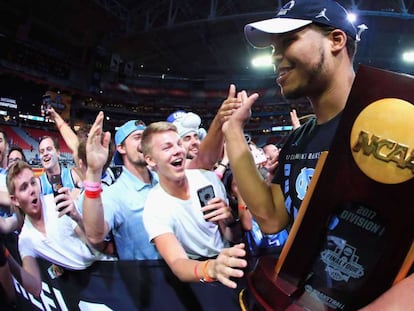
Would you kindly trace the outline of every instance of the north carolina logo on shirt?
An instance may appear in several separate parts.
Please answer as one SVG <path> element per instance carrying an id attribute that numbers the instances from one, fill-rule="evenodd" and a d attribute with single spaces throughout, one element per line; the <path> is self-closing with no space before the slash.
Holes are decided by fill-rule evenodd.
<path id="1" fill-rule="evenodd" d="M 314 168 L 308 168 L 306 167 L 301 169 L 300 173 L 296 179 L 295 186 L 295 188 L 297 193 L 297 197 L 301 200 L 303 200 L 305 196 L 310 183 L 313 175 L 314 173 Z"/>
<path id="2" fill-rule="evenodd" d="M 414 106 L 410 103 L 404 100 L 395 98 L 383 98 L 372 103 L 363 109 L 354 122 L 351 133 L 350 142 L 351 152 L 356 163 L 363 173 L 375 181 L 386 184 L 398 184 L 409 180 L 414 177 L 414 137 L 413 132 Z"/>

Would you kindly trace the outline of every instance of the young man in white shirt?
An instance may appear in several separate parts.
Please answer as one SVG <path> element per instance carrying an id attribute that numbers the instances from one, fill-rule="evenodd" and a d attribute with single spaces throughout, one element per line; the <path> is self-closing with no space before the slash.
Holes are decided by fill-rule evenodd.
<path id="1" fill-rule="evenodd" d="M 185 168 L 186 151 L 174 125 L 167 122 L 157 122 L 149 125 L 144 131 L 142 138 L 142 150 L 147 163 L 159 176 L 159 184 L 149 191 L 144 210 L 144 224 L 151 240 L 174 273 L 183 281 L 210 281 L 217 280 L 230 287 L 235 287 L 236 283 L 230 280 L 231 276 L 241 277 L 242 272 L 230 269 L 226 270 L 219 258 L 221 253 L 230 251 L 241 252 L 242 244 L 238 244 L 232 248 L 228 248 L 230 243 L 240 241 L 241 231 L 239 224 L 232 214 L 227 202 L 226 192 L 222 183 L 213 171 Z M 245 266 L 245 260 L 235 258 L 235 265 L 240 267 Z M 209 187 L 213 192 L 207 192 L 205 187 Z"/>

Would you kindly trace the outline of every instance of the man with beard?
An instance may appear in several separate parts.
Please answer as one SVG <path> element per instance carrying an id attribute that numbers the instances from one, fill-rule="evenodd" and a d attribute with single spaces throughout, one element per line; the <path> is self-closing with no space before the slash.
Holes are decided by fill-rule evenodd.
<path id="1" fill-rule="evenodd" d="M 237 185 L 249 209 L 254 215 L 264 233 L 277 233 L 285 229 L 289 230 L 304 197 L 309 183 L 314 171 L 317 159 L 309 159 L 301 156 L 309 153 L 318 154 L 329 149 L 354 80 L 353 60 L 360 33 L 348 19 L 345 9 L 333 0 L 313 1 L 298 0 L 288 2 L 274 18 L 245 25 L 245 36 L 250 43 L 257 47 L 273 46 L 272 56 L 277 77 L 276 81 L 285 99 L 309 98 L 316 116 L 305 123 L 291 133 L 280 152 L 278 169 L 271 185 L 267 185 L 260 176 L 244 138 L 243 128 L 250 116 L 250 110 L 253 104 L 258 99 L 258 94 L 247 95 L 245 91 L 236 94 L 243 104 L 223 126 L 228 154 Z M 412 304 L 408 294 L 414 287 L 414 275 L 408 277 L 363 310 L 412 310 Z"/>
<path id="2" fill-rule="evenodd" d="M 293 155 L 309 153 L 318 154 L 329 149 L 332 140 L 355 76 L 352 64 L 356 48 L 357 31 L 354 25 L 346 19 L 346 11 L 334 1 L 313 1 L 312 6 L 306 1 L 292 1 L 280 10 L 276 18 L 246 25 L 245 34 L 249 42 L 258 47 L 273 46 L 272 56 L 279 86 L 285 99 L 294 99 L 307 96 L 312 103 L 316 116 L 293 132 L 286 141 L 279 155 L 279 168 L 271 184 L 267 185 L 257 170 L 243 134 L 243 127 L 250 116 L 250 108 L 257 99 L 259 94 L 247 95 L 245 90 L 236 95 L 244 103 L 223 126 L 227 150 L 236 183 L 250 211 L 254 214 L 263 232 L 271 234 L 276 233 L 288 227 L 293 220 L 301 203 L 318 159 L 305 159 Z M 325 14 L 333 12 L 331 18 L 312 18 L 307 16 L 316 16 L 328 5 L 330 9 Z M 303 182 L 297 183 L 300 178 Z M 294 187 L 301 184 L 300 188 Z"/>
<path id="3" fill-rule="evenodd" d="M 201 141 L 202 141 L 206 134 L 206 130 L 200 127 L 201 121 L 200 117 L 196 114 L 191 112 L 177 111 L 169 116 L 166 121 L 173 123 L 177 128 L 178 133 L 182 141 L 184 147 L 186 151 L 186 165 L 188 166 L 192 160 L 196 158 L 199 154 Z"/>
<path id="4" fill-rule="evenodd" d="M 62 182 L 62 186 L 66 187 L 70 189 L 82 187 L 82 183 L 81 179 L 75 170 L 61 166 L 59 162 L 60 154 L 60 147 L 57 139 L 50 136 L 45 136 L 40 139 L 39 145 L 39 152 L 41 160 L 42 165 L 45 170 L 45 172 L 38 177 L 41 183 L 41 190 L 44 195 L 53 193 L 53 187 L 51 181 L 51 176 L 55 175 L 59 175 Z"/>

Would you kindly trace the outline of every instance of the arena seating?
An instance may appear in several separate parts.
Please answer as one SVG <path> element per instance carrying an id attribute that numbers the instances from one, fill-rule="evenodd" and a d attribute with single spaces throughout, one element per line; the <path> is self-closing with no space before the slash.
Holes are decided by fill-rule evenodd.
<path id="1" fill-rule="evenodd" d="M 39 139 L 44 136 L 49 136 L 57 138 L 60 146 L 60 151 L 64 153 L 71 153 L 71 151 L 61 136 L 59 132 L 50 131 L 41 129 L 29 128 L 23 128 L 24 131 L 31 137 L 36 141 L 36 146 L 34 146 L 37 150 Z"/>
<path id="2" fill-rule="evenodd" d="M 7 134 L 8 140 L 10 145 L 16 145 L 23 149 L 24 150 L 30 150 L 30 143 L 27 142 L 19 135 L 16 132 L 13 128 L 13 127 L 2 125 L 1 127 L 5 132 Z"/>
<path id="3" fill-rule="evenodd" d="M 66 144 L 61 135 L 57 132 L 40 129 L 24 127 L 25 128 L 16 127 L 12 126 L 2 125 L 1 127 L 5 130 L 9 138 L 9 142 L 12 142 L 13 145 L 17 145 L 24 150 L 32 150 L 31 146 L 37 150 L 39 143 L 39 139 L 44 136 L 51 136 L 57 138 L 60 146 L 60 151 L 66 153 L 73 153 L 70 149 Z"/>
<path id="4" fill-rule="evenodd" d="M 0 127 L 4 130 L 7 135 L 10 146 L 18 146 L 23 149 L 26 157 L 29 162 L 39 158 L 38 149 L 38 143 L 40 138 L 44 136 L 50 136 L 58 139 L 59 145 L 60 145 L 61 157 L 62 162 L 70 165 L 73 164 L 73 157 L 71 149 L 67 145 L 61 136 L 59 132 L 33 128 L 25 127 L 18 127 L 6 125 L 1 125 Z"/>

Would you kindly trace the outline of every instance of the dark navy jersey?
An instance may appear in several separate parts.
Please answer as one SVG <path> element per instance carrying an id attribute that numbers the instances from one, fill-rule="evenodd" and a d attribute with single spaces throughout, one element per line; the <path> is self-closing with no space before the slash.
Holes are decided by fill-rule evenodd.
<path id="1" fill-rule="evenodd" d="M 275 176 L 272 182 L 280 185 L 285 197 L 285 203 L 292 222 L 296 217 L 299 208 L 304 198 L 313 175 L 316 164 L 322 152 L 329 149 L 339 123 L 341 113 L 324 124 L 318 125 L 315 118 L 311 119 L 290 134 L 285 143 L 279 155 L 279 166 Z"/>

